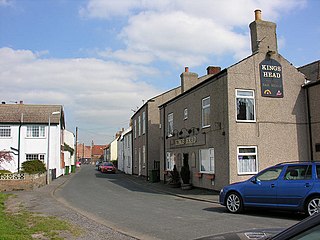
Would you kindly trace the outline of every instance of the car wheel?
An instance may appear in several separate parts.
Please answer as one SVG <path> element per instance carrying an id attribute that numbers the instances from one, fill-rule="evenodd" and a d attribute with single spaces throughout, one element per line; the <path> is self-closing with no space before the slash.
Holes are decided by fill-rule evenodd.
<path id="1" fill-rule="evenodd" d="M 226 200 L 226 207 L 229 212 L 234 213 L 240 213 L 243 209 L 243 205 L 242 200 L 239 194 L 237 193 L 229 193 Z"/>
<path id="2" fill-rule="evenodd" d="M 320 196 L 315 196 L 317 197 L 313 197 L 308 200 L 306 207 L 306 214 L 308 214 L 310 216 L 315 214 L 316 213 L 320 212 Z"/>

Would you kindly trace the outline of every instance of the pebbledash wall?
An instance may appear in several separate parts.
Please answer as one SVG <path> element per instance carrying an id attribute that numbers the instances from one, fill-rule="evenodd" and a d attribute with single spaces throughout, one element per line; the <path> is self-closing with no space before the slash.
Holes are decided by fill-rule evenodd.
<path id="1" fill-rule="evenodd" d="M 192 174 L 192 184 L 197 187 L 219 190 L 227 184 L 246 179 L 260 170 L 283 161 L 296 160 L 310 160 L 308 145 L 309 139 L 305 90 L 301 87 L 305 82 L 305 76 L 300 72 L 289 62 L 278 53 L 275 23 L 261 20 L 261 11 L 257 9 L 255 22 L 250 23 L 252 48 L 252 55 L 233 65 L 215 74 L 206 80 L 185 91 L 180 95 L 160 106 L 161 128 L 161 147 L 160 154 L 161 180 L 167 181 L 167 170 L 171 170 L 174 164 L 179 170 L 187 161 Z M 187 75 L 192 73 L 185 72 L 181 76 Z"/>

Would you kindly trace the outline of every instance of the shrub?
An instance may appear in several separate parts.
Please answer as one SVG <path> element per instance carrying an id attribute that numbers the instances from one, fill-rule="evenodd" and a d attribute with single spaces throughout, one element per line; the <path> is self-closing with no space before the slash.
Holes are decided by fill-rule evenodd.
<path id="1" fill-rule="evenodd" d="M 0 170 L 0 176 L 1 174 L 12 173 L 10 171 L 6 170 Z"/>
<path id="2" fill-rule="evenodd" d="M 23 172 L 31 174 L 39 173 L 43 173 L 46 172 L 46 168 L 44 163 L 42 161 L 38 160 L 32 160 L 24 162 L 23 161 L 22 166 Z"/>

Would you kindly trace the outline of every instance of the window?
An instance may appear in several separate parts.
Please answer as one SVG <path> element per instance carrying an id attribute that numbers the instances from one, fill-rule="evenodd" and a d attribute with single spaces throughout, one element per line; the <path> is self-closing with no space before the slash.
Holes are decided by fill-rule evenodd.
<path id="1" fill-rule="evenodd" d="M 6 138 L 7 137 L 11 137 L 11 127 L 9 126 L 0 126 L 0 137 Z"/>
<path id="2" fill-rule="evenodd" d="M 138 116 L 138 136 L 142 135 L 141 134 L 141 116 Z"/>
<path id="3" fill-rule="evenodd" d="M 136 118 L 134 121 L 134 138 L 136 138 L 137 134 L 137 132 L 136 127 L 137 129 Z"/>
<path id="4" fill-rule="evenodd" d="M 209 173 L 214 173 L 214 148 L 210 148 L 208 149 L 200 149 L 199 152 L 200 172 Z"/>
<path id="5" fill-rule="evenodd" d="M 174 154 L 170 153 L 172 152 L 167 152 L 166 157 L 166 170 L 172 171 L 174 166 Z"/>
<path id="6" fill-rule="evenodd" d="M 127 158 L 128 163 L 127 161 L 127 167 L 130 168 L 131 168 L 131 157 L 129 155 Z"/>
<path id="7" fill-rule="evenodd" d="M 312 178 L 312 166 L 310 165 L 299 165 L 297 166 L 288 166 L 285 174 L 284 177 L 285 180 L 307 180 Z"/>
<path id="8" fill-rule="evenodd" d="M 32 126 L 27 126 L 27 137 L 31 137 L 36 138 L 45 137 L 45 126 L 44 126 L 30 125 Z"/>
<path id="9" fill-rule="evenodd" d="M 283 167 L 276 167 L 269 169 L 263 172 L 256 177 L 257 180 L 262 181 L 268 181 L 277 180 L 282 171 Z"/>
<path id="10" fill-rule="evenodd" d="M 209 97 L 202 99 L 202 125 L 203 129 L 205 127 L 209 127 L 210 125 L 210 97 Z"/>
<path id="11" fill-rule="evenodd" d="M 26 154 L 26 158 L 27 162 L 29 160 L 39 160 L 44 161 L 44 154 Z"/>
<path id="12" fill-rule="evenodd" d="M 145 110 L 142 114 L 142 134 L 145 134 L 146 128 L 146 117 Z"/>
<path id="13" fill-rule="evenodd" d="M 184 110 L 184 120 L 187 120 L 188 118 L 188 110 L 186 107 Z"/>
<path id="14" fill-rule="evenodd" d="M 252 90 L 241 90 L 237 89 L 236 92 L 236 109 L 237 115 L 236 117 L 237 121 L 251 122 L 255 122 L 255 106 L 254 91 Z"/>
<path id="15" fill-rule="evenodd" d="M 168 134 L 170 137 L 173 133 L 173 113 L 169 113 L 171 114 L 168 114 Z"/>
<path id="16" fill-rule="evenodd" d="M 238 170 L 238 174 L 254 174 L 258 172 L 258 167 L 257 152 L 257 148 L 256 146 L 252 146 L 248 147 L 242 146 L 244 147 L 237 147 L 237 160 Z"/>
<path id="17" fill-rule="evenodd" d="M 146 163 L 146 148 L 144 144 L 142 150 L 143 166 L 144 165 L 145 167 Z"/>

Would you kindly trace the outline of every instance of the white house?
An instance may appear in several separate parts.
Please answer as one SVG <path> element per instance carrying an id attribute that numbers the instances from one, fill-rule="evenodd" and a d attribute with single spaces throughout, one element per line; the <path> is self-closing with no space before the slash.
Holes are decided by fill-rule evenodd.
<path id="1" fill-rule="evenodd" d="M 64 157 L 66 174 L 71 172 L 71 167 L 72 165 L 75 166 L 75 151 L 72 155 L 70 151 L 67 151 L 70 149 L 66 149 L 70 147 L 74 151 L 74 147 L 75 137 L 73 133 L 67 130 L 64 130 Z"/>
<path id="2" fill-rule="evenodd" d="M 0 163 L 0 169 L 5 169 L 14 172 L 20 171 L 22 163 L 29 160 L 34 160 L 38 159 L 42 161 L 47 165 L 47 162 L 53 179 L 64 174 L 64 168 L 65 166 L 63 148 L 63 131 L 65 128 L 65 124 L 63 108 L 61 105 L 32 105 L 20 103 L 21 104 L 0 104 L 0 151 L 10 152 L 14 159 L 9 163 Z M 49 122 L 50 122 L 50 126 L 48 131 Z M 49 153 L 49 160 L 48 157 L 48 151 Z"/>
<path id="3" fill-rule="evenodd" d="M 118 169 L 128 174 L 132 174 L 132 128 L 131 126 L 123 132 L 122 133 L 120 138 L 118 142 Z"/>

